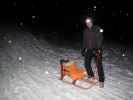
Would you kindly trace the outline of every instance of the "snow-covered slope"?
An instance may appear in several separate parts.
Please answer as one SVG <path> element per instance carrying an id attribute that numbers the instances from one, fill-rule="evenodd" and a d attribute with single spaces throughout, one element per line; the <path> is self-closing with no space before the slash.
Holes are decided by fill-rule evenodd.
<path id="1" fill-rule="evenodd" d="M 31 34 L 27 32 L 15 32 L 11 33 L 8 33 L 0 35 L 0 91 L 0 100 L 132 100 L 133 96 L 133 73 L 132 62 L 128 56 L 122 57 L 119 51 L 115 48 L 114 48 L 110 50 L 106 48 L 105 49 L 103 57 L 104 60 L 103 63 L 105 71 L 106 79 L 105 84 L 105 88 L 101 89 L 96 86 L 92 88 L 87 90 L 83 90 L 64 83 L 59 80 L 58 81 L 59 73 L 59 61 L 62 57 L 63 58 L 75 59 L 78 65 L 82 67 L 84 66 L 83 63 L 83 57 L 81 57 L 80 52 L 71 48 L 61 48 L 48 44 L 46 41 L 42 40 L 38 40 Z"/>

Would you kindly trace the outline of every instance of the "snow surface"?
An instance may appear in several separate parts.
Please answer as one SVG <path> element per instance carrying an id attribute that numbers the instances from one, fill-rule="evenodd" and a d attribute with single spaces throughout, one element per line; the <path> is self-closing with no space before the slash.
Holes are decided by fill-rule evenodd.
<path id="1" fill-rule="evenodd" d="M 133 63 L 131 59 L 133 55 L 126 54 L 128 55 L 123 57 L 119 50 L 114 46 L 111 50 L 105 48 L 103 56 L 103 63 L 105 71 L 106 80 L 105 83 L 105 87 L 101 89 L 97 86 L 87 90 L 83 90 L 78 88 L 71 85 L 66 84 L 62 82 L 58 79 L 59 75 L 59 60 L 62 58 L 76 59 L 75 60 L 77 64 L 82 67 L 84 66 L 83 62 L 83 58 L 80 54 L 80 51 L 70 48 L 66 48 L 54 46 L 51 45 L 42 39 L 37 40 L 33 35 L 27 32 L 12 32 L 11 34 L 7 33 L 0 35 L 0 100 L 132 100 L 133 96 L 133 69 L 132 67 Z"/>

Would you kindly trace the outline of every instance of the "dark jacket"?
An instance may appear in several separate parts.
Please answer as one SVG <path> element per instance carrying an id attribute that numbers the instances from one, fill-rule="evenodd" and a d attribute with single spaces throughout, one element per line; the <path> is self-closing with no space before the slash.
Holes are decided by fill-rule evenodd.
<path id="1" fill-rule="evenodd" d="M 103 37 L 103 33 L 101 32 L 100 31 L 101 28 L 98 26 L 93 26 L 92 29 L 88 29 L 88 28 L 85 29 L 83 35 L 84 33 L 83 38 L 83 48 L 92 49 L 97 49 L 102 48 Z"/>

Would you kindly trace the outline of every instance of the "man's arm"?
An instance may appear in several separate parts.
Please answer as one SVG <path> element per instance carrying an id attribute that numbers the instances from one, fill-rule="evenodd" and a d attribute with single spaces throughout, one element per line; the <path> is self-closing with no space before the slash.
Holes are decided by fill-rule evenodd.
<path id="1" fill-rule="evenodd" d="M 103 42 L 103 29 L 98 26 L 95 27 L 96 31 L 97 34 L 96 35 L 97 40 L 95 41 L 97 41 L 97 45 L 99 49 L 102 48 Z"/>
<path id="2" fill-rule="evenodd" d="M 85 43 L 86 39 L 85 41 L 86 37 L 85 39 L 86 33 L 85 31 L 87 30 L 84 30 L 83 35 L 82 42 L 81 53 L 84 57 L 85 54 L 86 44 L 85 45 L 86 41 Z"/>
<path id="3" fill-rule="evenodd" d="M 103 42 L 103 33 L 101 32 L 99 32 L 98 41 L 98 48 L 102 48 Z"/>

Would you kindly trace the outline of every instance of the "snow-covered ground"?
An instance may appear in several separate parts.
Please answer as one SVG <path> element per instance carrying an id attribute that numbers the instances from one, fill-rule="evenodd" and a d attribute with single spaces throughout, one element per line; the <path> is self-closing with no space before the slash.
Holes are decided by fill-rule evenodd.
<path id="1" fill-rule="evenodd" d="M 38 40 L 31 34 L 27 32 L 11 32 L 13 33 L 0 34 L 0 100 L 132 100 L 133 96 L 133 70 L 132 66 L 133 64 L 132 60 L 132 56 L 129 52 L 123 57 L 118 48 L 119 47 L 111 46 L 112 49 L 105 48 L 103 56 L 103 63 L 105 71 L 106 80 L 105 83 L 105 87 L 101 89 L 97 86 L 87 90 L 83 90 L 78 88 L 71 85 L 66 84 L 62 82 L 58 79 L 59 75 L 59 60 L 62 58 L 76 59 L 76 63 L 83 68 L 83 58 L 80 54 L 80 51 L 70 48 L 66 48 L 54 46 L 51 45 L 42 39 Z"/>

